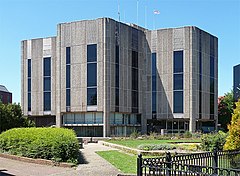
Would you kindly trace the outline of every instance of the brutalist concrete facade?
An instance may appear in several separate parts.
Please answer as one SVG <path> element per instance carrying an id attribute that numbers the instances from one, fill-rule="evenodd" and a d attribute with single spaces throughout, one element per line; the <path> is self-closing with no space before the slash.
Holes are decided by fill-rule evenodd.
<path id="1" fill-rule="evenodd" d="M 217 38 L 195 27 L 189 27 L 162 29 L 151 31 L 135 25 L 123 24 L 108 18 L 102 18 L 94 20 L 88 20 L 59 24 L 57 28 L 57 37 L 27 40 L 22 41 L 22 104 L 24 115 L 28 115 L 36 121 L 39 120 L 39 126 L 56 123 L 57 127 L 63 126 L 74 129 L 79 136 L 123 136 L 128 135 L 136 129 L 144 133 L 152 131 L 174 133 L 189 130 L 193 132 L 205 129 L 202 127 L 215 127 L 217 123 L 217 73 L 218 63 Z M 183 55 L 183 113 L 174 113 L 173 108 L 173 89 L 174 85 L 173 56 L 175 51 L 181 51 Z M 88 49 L 90 45 L 96 47 L 96 71 L 96 104 L 89 105 L 89 91 L 88 79 L 91 62 L 88 61 L 89 53 Z M 51 110 L 44 111 L 45 86 L 43 62 L 44 58 L 51 58 Z M 156 53 L 156 112 L 152 112 L 152 88 L 152 53 Z M 70 103 L 66 101 L 70 93 Z M 65 58 L 70 57 L 70 62 Z"/>

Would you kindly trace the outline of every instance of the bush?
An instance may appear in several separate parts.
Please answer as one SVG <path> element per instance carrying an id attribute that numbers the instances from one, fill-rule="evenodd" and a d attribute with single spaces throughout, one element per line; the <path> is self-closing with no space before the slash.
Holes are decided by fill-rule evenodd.
<path id="1" fill-rule="evenodd" d="M 150 150 L 171 150 L 176 149 L 176 147 L 169 144 L 141 144 L 143 145 L 139 145 L 138 148 L 138 149 L 143 150 L 149 151 Z"/>
<path id="2" fill-rule="evenodd" d="M 213 151 L 215 149 L 219 150 L 223 150 L 223 147 L 226 141 L 227 133 L 225 133 L 221 131 L 217 132 L 219 133 L 214 133 L 204 134 L 201 139 L 201 146 L 202 150 L 209 151 Z"/>
<path id="3" fill-rule="evenodd" d="M 142 134 L 136 130 L 136 129 L 130 134 L 130 138 L 135 139 L 137 138 Z"/>
<path id="4" fill-rule="evenodd" d="M 75 134 L 73 130 L 61 128 L 16 128 L 7 131 L 0 134 L 0 152 L 6 152 L 10 154 L 33 158 L 39 158 L 51 160 L 58 162 L 67 162 L 78 163 L 79 147 L 78 141 Z"/>
<path id="5" fill-rule="evenodd" d="M 192 133 L 188 131 L 186 131 L 183 135 L 184 138 L 191 138 L 192 137 Z"/>
<path id="6" fill-rule="evenodd" d="M 233 150 L 240 149 L 240 99 L 236 104 L 236 109 L 234 109 L 234 112 L 232 116 L 232 120 L 230 125 L 228 127 L 229 131 L 229 135 L 226 140 L 226 144 L 224 145 L 224 149 L 227 150 Z"/>

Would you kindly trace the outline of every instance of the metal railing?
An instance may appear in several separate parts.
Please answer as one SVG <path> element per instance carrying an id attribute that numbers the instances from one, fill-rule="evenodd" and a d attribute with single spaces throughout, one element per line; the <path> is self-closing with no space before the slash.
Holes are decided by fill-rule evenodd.
<path id="1" fill-rule="evenodd" d="M 231 176 L 240 176 L 240 151 L 216 151 L 212 152 L 201 153 L 187 154 L 182 154 L 173 156 L 168 152 L 165 157 L 151 158 L 142 158 L 141 153 L 138 157 L 137 162 L 137 176 L 148 175 L 160 175 L 158 176 L 164 175 L 168 176 L 185 175 L 200 175 L 198 176 L 207 175 L 213 175 L 218 176 L 216 175 L 226 176 L 230 175 Z"/>

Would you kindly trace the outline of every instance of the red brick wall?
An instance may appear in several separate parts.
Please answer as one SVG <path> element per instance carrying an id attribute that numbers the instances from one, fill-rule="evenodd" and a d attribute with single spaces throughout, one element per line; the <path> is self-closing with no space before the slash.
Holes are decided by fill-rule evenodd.
<path id="1" fill-rule="evenodd" d="M 0 98 L 3 104 L 4 103 L 5 104 L 12 103 L 12 93 L 5 92 L 1 92 L 0 90 Z M 11 101 L 8 101 L 9 100 Z"/>

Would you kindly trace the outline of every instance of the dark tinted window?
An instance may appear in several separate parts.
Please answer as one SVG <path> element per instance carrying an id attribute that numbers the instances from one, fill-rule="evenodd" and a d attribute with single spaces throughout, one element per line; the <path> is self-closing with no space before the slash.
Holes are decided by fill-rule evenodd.
<path id="1" fill-rule="evenodd" d="M 96 62 L 97 60 L 97 45 L 95 44 L 91 44 L 93 45 L 87 45 L 87 62 Z"/>
<path id="2" fill-rule="evenodd" d="M 214 94 L 210 94 L 210 114 L 214 114 Z"/>
<path id="3" fill-rule="evenodd" d="M 213 93 L 214 93 L 214 78 L 210 78 L 210 92 Z"/>
<path id="4" fill-rule="evenodd" d="M 116 60 L 116 64 L 119 64 L 119 47 L 120 46 L 116 45 L 116 54 L 115 58 Z"/>
<path id="5" fill-rule="evenodd" d="M 183 91 L 174 91 L 174 101 L 173 99 L 174 105 L 174 113 L 183 113 Z"/>
<path id="6" fill-rule="evenodd" d="M 51 92 L 44 92 L 44 111 L 48 111 L 51 110 Z"/>
<path id="7" fill-rule="evenodd" d="M 214 56 L 214 37 L 212 36 L 210 36 L 210 55 L 213 56 Z"/>
<path id="8" fill-rule="evenodd" d="M 202 74 L 202 54 L 203 53 L 199 52 L 199 74 Z"/>
<path id="9" fill-rule="evenodd" d="M 173 81 L 174 86 L 174 90 L 183 90 L 183 74 L 174 74 L 174 83 Z"/>
<path id="10" fill-rule="evenodd" d="M 71 82 L 71 76 L 70 78 L 71 72 L 70 74 L 71 70 L 70 68 L 72 67 L 70 65 L 66 65 L 66 88 L 70 88 Z"/>
<path id="11" fill-rule="evenodd" d="M 132 91 L 132 107 L 134 108 L 138 108 L 138 92 L 136 91 Z"/>
<path id="12" fill-rule="evenodd" d="M 51 77 L 45 77 L 44 80 L 44 91 L 51 91 Z"/>
<path id="13" fill-rule="evenodd" d="M 183 72 L 183 51 L 174 51 L 174 73 L 176 73 Z"/>
<path id="14" fill-rule="evenodd" d="M 132 90 L 138 90 L 138 69 L 136 69 L 132 68 Z"/>
<path id="15" fill-rule="evenodd" d="M 87 87 L 97 86 L 97 64 L 95 63 L 90 63 L 92 64 L 87 64 Z"/>
<path id="16" fill-rule="evenodd" d="M 152 91 L 156 91 L 156 76 L 152 76 Z"/>
<path id="17" fill-rule="evenodd" d="M 70 64 L 71 62 L 71 48 L 70 47 L 66 47 L 66 64 Z"/>
<path id="18" fill-rule="evenodd" d="M 28 93 L 28 111 L 31 111 L 31 93 Z"/>
<path id="19" fill-rule="evenodd" d="M 152 75 L 156 75 L 156 53 L 152 53 Z"/>
<path id="20" fill-rule="evenodd" d="M 132 67 L 133 67 L 137 68 L 138 66 L 138 52 L 134 51 L 132 51 Z"/>
<path id="21" fill-rule="evenodd" d="M 97 88 L 87 88 L 87 105 L 97 105 Z"/>
<path id="22" fill-rule="evenodd" d="M 214 77 L 214 57 L 210 56 L 210 77 Z"/>
<path id="23" fill-rule="evenodd" d="M 31 92 L 31 78 L 28 78 L 28 92 Z"/>
<path id="24" fill-rule="evenodd" d="M 156 113 L 156 92 L 152 92 L 152 113 Z"/>
<path id="25" fill-rule="evenodd" d="M 119 87 L 119 65 L 117 63 L 115 67 L 116 71 L 115 69 L 116 74 L 115 77 L 116 85 L 114 86 Z"/>
<path id="26" fill-rule="evenodd" d="M 71 99 L 70 94 L 71 96 L 71 89 L 66 89 L 66 105 L 67 107 L 70 106 Z"/>
<path id="27" fill-rule="evenodd" d="M 31 77 L 31 59 L 28 59 L 28 77 Z"/>
<path id="28" fill-rule="evenodd" d="M 48 58 L 44 58 L 44 76 L 51 76 L 51 59 L 49 56 Z"/>
<path id="29" fill-rule="evenodd" d="M 119 89 L 117 87 L 115 90 L 115 105 L 118 106 L 119 106 Z"/>

